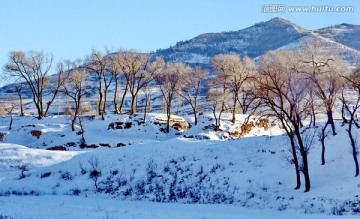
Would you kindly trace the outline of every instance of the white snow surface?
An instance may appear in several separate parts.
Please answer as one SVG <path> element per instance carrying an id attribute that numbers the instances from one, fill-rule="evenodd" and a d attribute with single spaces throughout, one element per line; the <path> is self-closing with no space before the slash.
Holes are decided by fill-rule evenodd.
<path id="1" fill-rule="evenodd" d="M 311 192 L 303 193 L 304 188 L 294 191 L 295 181 L 294 167 L 289 164 L 289 143 L 281 128 L 276 124 L 268 130 L 256 127 L 245 137 L 233 140 L 228 133 L 239 129 L 246 115 L 237 115 L 237 125 L 232 125 L 228 114 L 223 115 L 221 131 L 216 132 L 210 127 L 213 122 L 211 115 L 200 116 L 198 125 L 184 132 L 173 130 L 167 135 L 159 130 L 163 126 L 156 124 L 155 119 L 160 114 L 149 114 L 146 124 L 138 124 L 139 116 L 117 115 L 108 115 L 104 121 L 98 117 L 84 118 L 85 136 L 87 144 L 108 144 L 110 148 L 101 146 L 95 149 L 80 149 L 79 144 L 80 136 L 70 130 L 70 116 L 53 116 L 38 120 L 33 117 L 15 117 L 12 131 L 8 129 L 8 117 L 0 117 L 0 131 L 3 135 L 3 139 L 0 143 L 0 217 L 25 218 L 266 218 L 338 218 L 332 214 L 342 214 L 342 218 L 355 218 L 359 216 L 360 180 L 354 177 L 354 166 L 345 128 L 337 121 L 338 135 L 328 137 L 326 141 L 326 165 L 320 165 L 321 146 L 316 137 L 309 155 L 310 174 L 312 185 Z M 109 124 L 114 122 L 131 123 L 132 127 L 128 129 L 108 129 Z M 75 142 L 75 147 L 65 146 L 69 151 L 50 151 L 45 148 L 65 145 L 70 142 Z M 18 166 L 26 165 L 29 169 L 22 179 Z M 42 131 L 42 135 L 38 138 L 29 133 L 34 130 Z M 192 116 L 184 118 L 192 123 Z M 124 147 L 117 147 L 117 143 L 124 143 Z"/>
<path id="2" fill-rule="evenodd" d="M 14 218 L 20 218 L 27 219 L 31 218 L 72 219 L 143 219 L 155 218 L 158 219 L 167 219 L 171 218 L 182 219 L 272 219 L 301 219 L 305 218 L 310 219 L 354 219 L 359 217 L 353 216 L 338 216 L 315 214 L 310 214 L 306 215 L 291 211 L 281 212 L 270 210 L 262 210 L 252 209 L 231 205 L 208 205 L 198 204 L 194 205 L 171 203 L 159 203 L 139 201 L 124 201 L 113 199 L 108 199 L 88 197 L 52 196 L 32 196 L 20 197 L 13 196 L 9 197 L 0 197 L 0 210 L 3 215 L 13 215 Z"/>

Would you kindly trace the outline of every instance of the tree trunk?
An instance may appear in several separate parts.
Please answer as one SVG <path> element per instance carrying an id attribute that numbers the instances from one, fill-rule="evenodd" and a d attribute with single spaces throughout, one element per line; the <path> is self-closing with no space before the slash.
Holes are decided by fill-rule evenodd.
<path id="1" fill-rule="evenodd" d="M 12 129 L 12 125 L 13 121 L 12 113 L 10 113 L 10 121 L 9 130 L 11 130 Z"/>
<path id="2" fill-rule="evenodd" d="M 118 84 L 118 80 L 116 76 L 115 81 L 115 88 L 113 100 L 115 111 L 114 109 L 115 114 L 119 114 L 119 110 L 117 100 Z"/>
<path id="3" fill-rule="evenodd" d="M 84 128 L 82 122 L 79 116 L 78 117 L 79 125 L 81 129 L 81 133 L 82 139 L 81 140 L 81 144 L 85 144 L 86 143 L 84 135 L 84 131 L 85 133 Z"/>
<path id="4" fill-rule="evenodd" d="M 19 95 L 20 105 L 20 116 L 24 116 L 24 112 L 23 105 L 22 97 L 21 93 L 17 94 Z"/>
<path id="5" fill-rule="evenodd" d="M 119 112 L 122 113 L 122 109 L 124 105 L 125 100 L 128 88 L 129 84 L 128 86 L 128 83 L 127 83 L 122 97 L 119 109 Z"/>
<path id="6" fill-rule="evenodd" d="M 145 124 L 146 120 L 147 109 L 148 101 L 148 97 L 145 97 L 145 101 L 144 114 L 143 121 Z"/>
<path id="7" fill-rule="evenodd" d="M 214 131 L 218 131 L 219 129 L 218 121 L 217 118 L 215 109 L 214 108 L 213 113 L 215 121 L 215 126 Z"/>
<path id="8" fill-rule="evenodd" d="M 167 129 L 166 130 L 168 134 L 170 131 L 170 124 L 171 110 L 171 106 L 169 103 L 167 106 Z"/>
<path id="9" fill-rule="evenodd" d="M 333 118 L 333 113 L 331 109 L 328 109 L 327 111 L 327 115 L 328 119 L 327 123 L 330 124 L 332 129 L 333 135 L 336 135 L 337 134 L 335 128 L 335 126 Z"/>
<path id="10" fill-rule="evenodd" d="M 232 120 L 231 121 L 234 126 L 236 123 L 236 107 L 237 99 L 235 95 L 234 100 L 233 108 L 232 115 Z"/>
<path id="11" fill-rule="evenodd" d="M 39 104 L 41 116 L 44 117 L 45 117 L 44 112 L 43 104 L 42 97 L 39 99 Z"/>
<path id="12" fill-rule="evenodd" d="M 193 108 L 194 118 L 194 123 L 196 126 L 198 122 L 197 115 L 195 107 Z"/>
<path id="13" fill-rule="evenodd" d="M 43 116 L 39 105 L 36 101 L 35 104 L 37 111 L 38 115 L 38 119 L 41 120 Z"/>
<path id="14" fill-rule="evenodd" d="M 98 78 L 99 82 L 99 89 L 98 87 L 99 94 L 99 98 L 98 105 L 99 113 L 98 111 L 99 116 L 102 115 L 102 110 L 103 112 L 102 105 L 103 94 L 102 87 L 102 77 L 99 76 Z"/>
<path id="15" fill-rule="evenodd" d="M 315 127 L 316 125 L 316 114 L 313 101 L 312 100 L 311 107 L 312 120 L 313 118 L 312 122 L 312 126 Z"/>
<path id="16" fill-rule="evenodd" d="M 309 174 L 308 161 L 307 156 L 307 152 L 304 146 L 299 128 L 299 127 L 295 125 L 295 133 L 297 138 L 300 151 L 301 157 L 302 155 L 303 164 L 302 171 L 304 176 L 305 182 L 305 192 L 306 192 L 310 191 L 311 185 L 310 177 Z"/>
<path id="17" fill-rule="evenodd" d="M 296 178 L 296 186 L 295 188 L 296 190 L 300 188 L 301 184 L 301 181 L 300 172 L 298 158 L 296 153 L 296 149 L 294 139 L 294 135 L 292 134 L 288 134 L 288 136 L 290 139 L 292 153 L 294 165 L 295 166 Z"/>
<path id="18" fill-rule="evenodd" d="M 288 129 L 283 119 L 280 119 L 281 122 L 283 126 L 286 131 L 287 135 L 289 138 L 290 139 L 292 156 L 293 157 L 292 162 L 294 163 L 296 175 L 296 185 L 295 190 L 300 189 L 301 185 L 301 180 L 299 164 L 297 155 L 296 151 L 296 147 L 294 137 L 294 133 L 289 127 Z M 248 121 L 250 117 L 250 114 L 245 121 L 247 122 L 243 124 L 247 124 Z"/>
<path id="19" fill-rule="evenodd" d="M 320 139 L 322 147 L 321 160 L 321 165 L 324 165 L 325 163 L 325 144 L 326 132 L 325 132 L 328 125 L 327 122 L 323 128 L 322 126 Z"/>
<path id="20" fill-rule="evenodd" d="M 349 124 L 347 131 L 349 136 L 352 148 L 352 152 L 355 165 L 355 176 L 356 178 L 359 174 L 359 164 L 357 156 L 358 153 L 355 140 L 352 134 L 352 124 L 354 119 L 354 115 L 352 114 L 350 119 Z"/>
<path id="21" fill-rule="evenodd" d="M 104 96 L 103 109 L 103 113 L 106 113 L 106 108 L 107 98 L 107 94 L 108 88 L 105 88 L 104 92 Z"/>
<path id="22" fill-rule="evenodd" d="M 80 106 L 80 98 L 77 98 L 79 99 L 75 101 L 75 108 L 74 117 L 73 117 L 71 125 L 72 131 L 75 131 L 75 125 L 77 118 Z"/>
<path id="23" fill-rule="evenodd" d="M 132 115 L 136 113 L 136 95 L 133 95 L 132 93 L 131 108 L 130 115 Z"/>
<path id="24" fill-rule="evenodd" d="M 103 95 L 101 90 L 99 88 L 99 102 L 98 103 L 99 115 L 102 115 L 103 110 L 102 107 L 102 103 Z"/>

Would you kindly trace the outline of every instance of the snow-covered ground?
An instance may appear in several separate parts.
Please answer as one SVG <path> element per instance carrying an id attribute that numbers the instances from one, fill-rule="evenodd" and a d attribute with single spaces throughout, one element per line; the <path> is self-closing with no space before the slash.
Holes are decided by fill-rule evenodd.
<path id="1" fill-rule="evenodd" d="M 220 132 L 214 132 L 211 126 L 213 121 L 210 115 L 200 116 L 198 125 L 184 132 L 173 130 L 168 135 L 159 130 L 165 126 L 156 123 L 156 118 L 162 115 L 150 113 L 145 124 L 139 124 L 138 120 L 143 116 L 110 115 L 103 121 L 97 117 L 84 117 L 85 136 L 87 145 L 92 145 L 99 148 L 80 148 L 79 143 L 81 136 L 70 130 L 70 118 L 65 116 L 55 116 L 38 120 L 32 117 L 15 118 L 12 130 L 8 131 L 8 117 L 0 117 L 0 131 L 3 135 L 0 145 L 0 217 L 27 218 L 290 218 L 337 218 L 331 214 L 341 214 L 347 218 L 355 218 L 359 216 L 360 208 L 360 180 L 354 177 L 354 166 L 345 129 L 337 123 L 338 135 L 327 137 L 326 165 L 320 166 L 320 145 L 317 139 L 309 154 L 310 172 L 312 187 L 310 192 L 304 193 L 303 188 L 294 191 L 295 177 L 293 168 L 288 161 L 289 151 L 288 141 L 281 128 L 273 123 L 269 130 L 255 126 L 249 134 L 239 139 L 232 139 L 229 133 L 237 130 L 245 117 L 239 114 L 236 126 L 230 124 L 230 115 L 224 115 Z M 68 151 L 53 151 L 45 150 L 55 146 L 62 146 Z M 31 135 L 32 131 L 41 131 L 40 137 Z M 111 128 L 110 123 L 115 123 L 115 129 Z"/>
<path id="2" fill-rule="evenodd" d="M 67 218 L 68 219 L 147 219 L 151 218 L 162 219 L 176 218 L 177 219 L 290 219 L 301 219 L 305 218 L 310 219 L 355 219 L 359 216 L 337 216 L 318 214 L 309 214 L 305 215 L 292 211 L 281 212 L 272 210 L 262 210 L 246 208 L 233 205 L 206 205 L 200 204 L 192 205 L 188 204 L 166 203 L 159 203 L 139 201 L 124 201 L 113 199 L 109 199 L 88 197 L 52 196 L 32 196 L 20 197 L 13 196 L 9 197 L 0 197 L 0 210 L 3 215 L 12 215 L 13 218 L 26 219 L 32 218 L 61 219 Z"/>

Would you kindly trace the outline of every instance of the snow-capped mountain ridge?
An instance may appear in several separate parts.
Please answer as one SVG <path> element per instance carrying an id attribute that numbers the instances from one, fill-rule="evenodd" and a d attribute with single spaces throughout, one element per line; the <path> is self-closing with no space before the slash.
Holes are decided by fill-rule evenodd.
<path id="1" fill-rule="evenodd" d="M 250 27 L 241 30 L 217 33 L 210 33 L 202 34 L 189 40 L 179 42 L 174 46 L 167 49 L 159 50 L 154 55 L 159 55 L 165 58 L 165 60 L 175 62 L 180 61 L 192 65 L 200 65 L 209 67 L 212 56 L 222 53 L 234 53 L 242 56 L 247 55 L 252 58 L 259 57 L 269 50 L 276 50 L 282 48 L 293 49 L 298 48 L 291 45 L 301 45 L 306 38 L 313 38 L 336 45 L 335 49 L 341 55 L 348 52 L 352 55 L 345 57 L 349 63 L 353 64 L 360 57 L 358 52 L 360 48 L 360 44 L 357 39 L 360 37 L 360 26 L 351 24 L 341 24 L 331 27 L 324 28 L 317 30 L 308 30 L 280 17 L 276 17 L 268 21 L 258 23 Z"/>

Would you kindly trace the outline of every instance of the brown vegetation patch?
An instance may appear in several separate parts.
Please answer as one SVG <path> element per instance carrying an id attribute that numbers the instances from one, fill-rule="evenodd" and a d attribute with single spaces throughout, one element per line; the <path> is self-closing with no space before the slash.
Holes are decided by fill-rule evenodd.
<path id="1" fill-rule="evenodd" d="M 258 120 L 255 124 L 256 126 L 260 128 L 264 128 L 264 129 L 266 132 L 269 128 L 269 119 L 265 118 L 262 118 Z"/>
<path id="2" fill-rule="evenodd" d="M 38 130 L 34 130 L 30 132 L 32 136 L 34 136 L 38 138 L 39 139 L 42 134 L 42 132 Z"/>
<path id="3" fill-rule="evenodd" d="M 242 137 L 250 133 L 251 131 L 254 127 L 254 123 L 253 121 L 249 121 L 251 122 L 242 125 L 241 128 L 241 132 L 239 137 Z"/>

